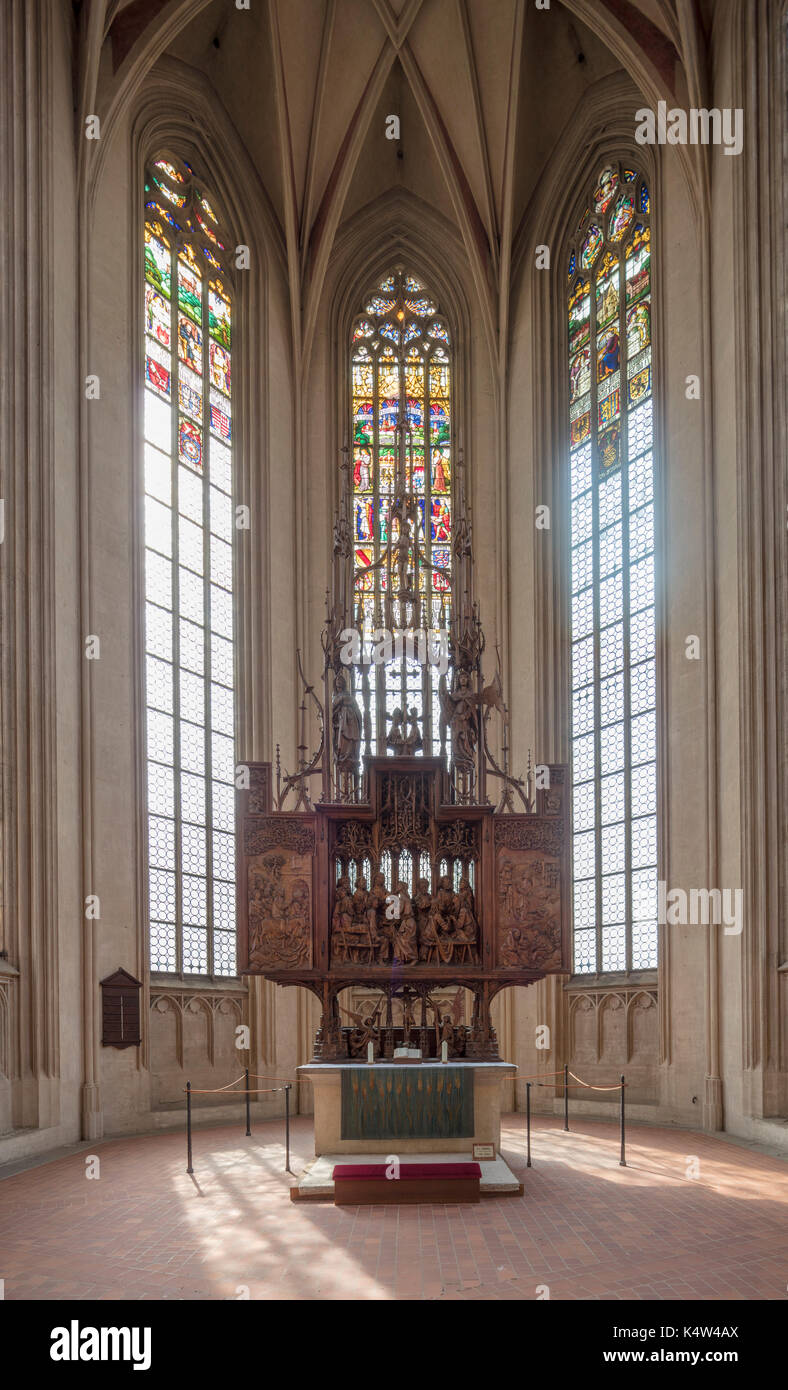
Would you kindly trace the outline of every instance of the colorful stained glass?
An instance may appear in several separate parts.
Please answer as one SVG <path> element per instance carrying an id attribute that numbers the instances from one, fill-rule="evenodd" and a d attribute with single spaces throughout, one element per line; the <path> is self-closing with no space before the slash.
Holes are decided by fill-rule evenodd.
<path id="1" fill-rule="evenodd" d="M 161 158 L 147 169 L 148 217 L 145 233 L 145 381 L 151 389 L 145 392 L 145 556 L 149 887 L 151 967 L 156 970 L 230 976 L 236 972 L 233 832 L 234 713 L 233 674 L 231 380 L 229 349 L 229 297 L 220 316 L 222 339 L 212 334 L 207 354 L 203 349 L 205 275 L 225 273 L 218 236 L 210 250 L 203 220 L 217 217 L 209 202 L 195 191 L 191 166 Z M 185 228 L 175 248 L 165 229 L 168 224 Z M 177 275 L 178 309 L 173 320 L 172 276 Z M 207 395 L 211 433 L 204 436 Z M 177 222 L 163 204 L 180 208 Z M 172 404 L 178 403 L 174 442 Z M 206 443 L 210 476 L 206 478 Z"/>
<path id="2" fill-rule="evenodd" d="M 416 314 L 422 318 L 435 313 L 436 306 L 433 302 L 425 298 L 410 298 L 405 301 L 406 307 L 409 311 Z"/>
<path id="3" fill-rule="evenodd" d="M 191 263 L 191 257 L 187 258 L 182 254 L 178 260 L 178 300 L 180 309 L 186 314 L 197 324 L 202 324 L 202 282 L 199 273 Z"/>
<path id="4" fill-rule="evenodd" d="M 583 397 L 590 388 L 591 369 L 590 364 L 590 352 L 586 347 L 576 354 L 570 365 L 570 404 Z"/>
<path id="5" fill-rule="evenodd" d="M 598 401 L 598 418 L 599 428 L 603 429 L 620 417 L 620 388 L 615 388 L 605 399 Z"/>
<path id="6" fill-rule="evenodd" d="M 169 210 L 163 207 L 157 201 L 149 200 L 145 205 L 147 211 L 161 217 L 176 231 L 180 232 L 182 229 L 182 224 L 173 215 Z"/>
<path id="7" fill-rule="evenodd" d="M 223 250 L 225 249 L 223 244 L 218 238 L 201 213 L 195 209 L 195 217 L 200 228 L 205 235 L 218 247 Z"/>
<path id="8" fill-rule="evenodd" d="M 145 236 L 145 272 L 146 278 L 150 283 L 164 298 L 169 299 L 171 291 L 171 256 L 169 248 L 146 227 Z"/>
<path id="9" fill-rule="evenodd" d="M 165 174 L 173 181 L 182 184 L 184 183 L 183 175 L 178 171 L 172 163 L 162 159 L 154 162 L 153 167 L 161 171 Z"/>
<path id="10" fill-rule="evenodd" d="M 209 288 L 209 335 L 229 352 L 231 346 L 231 315 L 230 304 L 218 282 L 212 282 Z"/>
<path id="11" fill-rule="evenodd" d="M 601 228 L 597 225 L 592 223 L 589 227 L 581 248 L 580 260 L 583 267 L 589 269 L 593 266 L 603 241 L 603 234 Z"/>
<path id="12" fill-rule="evenodd" d="M 149 341 L 146 356 L 145 370 L 147 383 L 159 394 L 167 400 L 171 398 L 171 379 L 169 354 L 164 355 L 163 350 L 154 342 Z"/>
<path id="13" fill-rule="evenodd" d="M 568 270 L 568 279 L 571 280 L 575 272 L 576 266 L 576 252 L 573 250 L 570 255 Z"/>
<path id="14" fill-rule="evenodd" d="M 430 395 L 433 402 L 440 402 L 446 413 L 450 392 L 450 376 L 449 367 L 433 360 L 430 364 L 429 375 Z"/>
<path id="15" fill-rule="evenodd" d="M 218 219 L 208 200 L 203 194 L 198 192 L 196 196 L 199 202 L 200 206 L 204 212 L 214 224 L 218 226 Z"/>
<path id="16" fill-rule="evenodd" d="M 649 261 L 650 253 L 649 194 L 638 172 L 609 165 L 599 176 L 591 205 L 577 229 L 570 257 L 595 268 L 595 294 L 571 275 L 567 302 L 569 327 L 570 528 L 574 967 L 578 974 L 655 968 L 657 935 L 656 694 L 652 384 Z M 594 343 L 596 367 L 588 383 L 578 375 L 590 342 Z M 607 216 L 607 242 L 596 219 Z M 625 315 L 621 326 L 621 286 L 625 286 Z"/>
<path id="17" fill-rule="evenodd" d="M 388 538 L 388 533 L 390 517 L 390 502 L 387 500 L 380 500 L 379 505 L 379 538 L 381 545 L 386 545 Z"/>
<path id="18" fill-rule="evenodd" d="M 213 388 L 211 388 L 210 397 L 210 430 L 228 443 L 231 439 L 231 419 L 228 401 Z"/>
<path id="19" fill-rule="evenodd" d="M 372 572 L 362 573 L 369 570 L 374 563 L 374 552 L 368 548 L 357 548 L 354 553 L 355 557 L 356 574 L 361 577 L 356 579 L 357 586 L 367 589 L 371 589 L 374 581 L 374 576 Z"/>
<path id="20" fill-rule="evenodd" d="M 650 289 L 650 250 L 648 242 L 641 244 L 638 248 L 626 261 L 626 301 L 629 305 L 641 298 Z"/>
<path id="21" fill-rule="evenodd" d="M 189 319 L 180 313 L 178 320 L 178 352 L 179 358 L 198 374 L 202 372 L 202 330 Z"/>
<path id="22" fill-rule="evenodd" d="M 612 167 L 607 167 L 601 172 L 593 197 L 594 208 L 596 213 L 600 215 L 604 213 L 614 197 L 619 184 L 619 178 L 617 170 Z"/>
<path id="23" fill-rule="evenodd" d="M 164 180 L 157 178 L 154 174 L 153 181 L 156 186 L 173 205 L 178 208 L 182 208 L 186 201 L 185 195 L 179 194 L 168 188 Z"/>
<path id="24" fill-rule="evenodd" d="M 650 300 L 643 300 L 628 310 L 626 316 L 626 327 L 627 351 L 629 356 L 633 356 L 650 344 L 651 339 L 650 324 Z"/>
<path id="25" fill-rule="evenodd" d="M 371 478 L 372 458 L 371 451 L 367 448 L 357 448 L 354 451 L 353 482 L 355 490 L 366 493 L 372 486 Z"/>
<path id="26" fill-rule="evenodd" d="M 571 422 L 570 429 L 570 433 L 571 447 L 573 448 L 585 442 L 590 436 L 590 412 L 586 411 L 583 415 L 577 417 Z"/>
<path id="27" fill-rule="evenodd" d="M 451 485 L 451 475 L 450 452 L 446 446 L 441 448 L 432 450 L 432 492 L 437 493 L 449 492 Z"/>
<path id="28" fill-rule="evenodd" d="M 601 382 L 607 377 L 619 369 L 620 346 L 618 333 L 616 329 L 607 329 L 597 336 L 597 381 Z"/>
<path id="29" fill-rule="evenodd" d="M 451 511 L 447 500 L 443 498 L 434 498 L 432 502 L 431 525 L 431 539 L 438 542 L 443 541 L 448 542 L 451 538 Z"/>
<path id="30" fill-rule="evenodd" d="M 225 394 L 230 396 L 231 372 L 231 364 L 230 355 L 216 341 L 211 341 L 209 345 L 210 378 L 212 384 Z"/>
<path id="31" fill-rule="evenodd" d="M 194 422 L 182 417 L 179 421 L 178 434 L 178 453 L 180 461 L 189 465 L 196 470 L 202 470 L 203 463 L 202 446 L 202 432 Z"/>
<path id="32" fill-rule="evenodd" d="M 182 412 L 190 416 L 199 423 L 202 418 L 202 389 L 196 388 L 180 373 L 179 378 L 179 404 Z M 198 383 L 200 378 L 194 378 Z"/>
<path id="33" fill-rule="evenodd" d="M 628 382 L 628 405 L 631 406 L 639 403 L 647 398 L 651 393 L 651 365 L 647 366 L 632 376 Z"/>
<path id="34" fill-rule="evenodd" d="M 615 471 L 621 462 L 620 448 L 621 438 L 620 424 L 615 424 L 599 436 L 600 467 L 606 474 Z"/>
<path id="35" fill-rule="evenodd" d="M 354 534 L 357 541 L 370 541 L 374 539 L 374 500 L 372 496 L 366 497 L 356 497 L 355 502 L 355 517 Z"/>
<path id="36" fill-rule="evenodd" d="M 370 300 L 367 305 L 366 312 L 377 316 L 391 312 L 395 307 L 396 301 L 392 298 L 388 298 L 380 296 L 376 296 Z"/>
<path id="37" fill-rule="evenodd" d="M 574 355 L 578 350 L 589 342 L 590 330 L 590 287 L 588 281 L 579 282 L 571 296 L 569 303 L 570 355 Z"/>
<path id="38" fill-rule="evenodd" d="M 384 599 L 413 591 L 399 566 L 389 570 L 382 547 L 402 535 L 403 520 L 395 499 L 403 494 L 414 496 L 416 530 L 425 548 L 416 588 L 423 628 L 448 623 L 451 614 L 452 450 L 450 330 L 421 280 L 398 269 L 381 280 L 363 303 L 363 311 L 351 330 L 351 407 L 353 427 L 352 478 L 353 491 L 354 583 L 357 619 L 364 624 L 368 642 L 375 627 L 384 626 Z M 373 697 L 372 710 L 388 710 L 416 706 L 421 716 L 426 752 L 439 752 L 436 673 L 432 668 L 409 669 L 404 659 L 373 667 L 372 679 L 379 685 L 379 697 Z M 372 729 L 372 739 L 361 752 L 385 752 L 388 723 Z"/>
<path id="39" fill-rule="evenodd" d="M 596 299 L 597 324 L 602 327 L 617 318 L 619 310 L 619 274 L 617 265 L 615 271 L 597 283 Z"/>
<path id="40" fill-rule="evenodd" d="M 610 217 L 609 237 L 611 241 L 617 242 L 622 239 L 634 218 L 635 208 L 634 198 L 627 192 L 622 192 L 616 202 Z"/>
<path id="41" fill-rule="evenodd" d="M 165 348 L 169 348 L 171 343 L 170 314 L 170 306 L 164 298 L 153 289 L 152 285 L 146 283 L 145 290 L 145 307 L 146 333 L 152 336 Z"/>

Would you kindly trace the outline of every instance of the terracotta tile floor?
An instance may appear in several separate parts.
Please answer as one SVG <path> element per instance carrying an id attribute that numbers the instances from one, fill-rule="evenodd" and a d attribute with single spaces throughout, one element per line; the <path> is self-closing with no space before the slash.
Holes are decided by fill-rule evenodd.
<path id="1" fill-rule="evenodd" d="M 566 1136 L 555 1118 L 535 1121 L 532 1170 L 523 1164 L 524 1117 L 505 1117 L 503 1147 L 505 1159 L 526 1185 L 524 1197 L 485 1198 L 480 1205 L 337 1209 L 330 1203 L 290 1203 L 280 1121 L 259 1124 L 252 1139 L 243 1138 L 240 1125 L 196 1132 L 193 1179 L 185 1174 L 185 1141 L 180 1133 L 110 1141 L 94 1148 L 101 1161 L 99 1180 L 85 1178 L 85 1155 L 90 1148 L 0 1181 L 0 1272 L 7 1299 L 232 1299 L 247 1295 L 252 1299 L 536 1299 L 538 1285 L 549 1285 L 550 1299 L 785 1300 L 788 1281 L 788 1163 L 697 1133 L 632 1126 L 626 1170 L 619 1167 L 616 1124 L 580 1119 Z M 293 1170 L 299 1172 L 312 1153 L 312 1123 L 299 1117 L 293 1124 Z M 692 1155 L 701 1165 L 697 1180 L 685 1176 Z"/>

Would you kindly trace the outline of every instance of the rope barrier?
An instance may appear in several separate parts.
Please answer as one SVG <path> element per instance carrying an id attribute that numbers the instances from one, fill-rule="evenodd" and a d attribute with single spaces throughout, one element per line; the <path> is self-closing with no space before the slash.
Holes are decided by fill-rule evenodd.
<path id="1" fill-rule="evenodd" d="M 586 1083 L 581 1082 L 579 1086 L 589 1089 L 604 1091 L 622 1090 L 621 1083 L 615 1086 L 605 1087 L 596 1087 Z M 554 1086 L 538 1082 L 529 1083 L 541 1088 L 554 1090 Z M 577 1089 L 580 1087 L 570 1085 L 567 1089 Z"/>
<path id="2" fill-rule="evenodd" d="M 570 1089 L 585 1089 L 601 1092 L 620 1091 L 620 1153 L 619 1166 L 626 1167 L 625 1146 L 625 1097 L 626 1079 L 622 1073 L 619 1084 L 601 1086 L 585 1082 L 570 1071 L 567 1064 L 563 1069 L 563 1101 L 564 1119 L 563 1132 L 569 1132 L 569 1118 L 568 1093 Z M 524 1078 L 526 1082 L 526 1103 L 527 1167 L 531 1168 L 531 1118 L 530 1095 L 532 1086 L 553 1091 L 555 1086 L 543 1081 L 535 1081 L 531 1078 Z M 571 1075 L 576 1084 L 570 1086 L 568 1079 Z M 561 1073 L 554 1073 L 546 1075 L 557 1075 Z"/>
<path id="3" fill-rule="evenodd" d="M 220 1088 L 192 1088 L 190 1080 L 186 1084 L 187 1174 L 193 1175 L 192 1147 L 192 1096 L 199 1094 L 230 1094 L 245 1097 L 246 1137 L 251 1137 L 251 1115 L 250 1096 L 257 1094 L 275 1094 L 284 1092 L 285 1100 L 285 1148 L 286 1152 L 285 1171 L 291 1174 L 290 1159 L 290 1092 L 293 1084 L 290 1079 L 278 1078 L 267 1078 L 259 1074 L 250 1074 L 248 1067 L 242 1076 Z M 259 1079 L 282 1080 L 285 1084 L 273 1087 L 249 1088 L 249 1079 Z M 242 1081 L 246 1082 L 245 1088 L 239 1090 L 233 1089 Z"/>
<path id="4" fill-rule="evenodd" d="M 594 1085 L 591 1083 L 587 1083 L 570 1071 L 568 1074 L 582 1087 L 598 1091 L 611 1091 L 621 1089 L 625 1083 L 620 1081 L 617 1085 L 605 1086 Z"/>
<path id="5" fill-rule="evenodd" d="M 285 1134 L 286 1156 L 285 1171 L 290 1173 L 290 1122 L 289 1097 L 295 1078 L 269 1077 L 262 1074 L 250 1073 L 248 1067 L 242 1075 L 221 1088 L 193 1088 L 188 1080 L 185 1086 L 187 1118 L 187 1174 L 193 1175 L 191 1104 L 192 1094 L 232 1094 L 245 1097 L 246 1125 L 246 1136 L 251 1137 L 251 1122 L 250 1095 L 285 1093 Z M 531 1168 L 531 1124 L 530 1093 L 532 1085 L 544 1089 L 555 1090 L 555 1085 L 535 1078 L 551 1078 L 563 1075 L 564 1131 L 569 1131 L 568 1093 L 570 1089 L 584 1089 L 599 1092 L 620 1091 L 620 1166 L 626 1166 L 625 1149 L 625 1094 L 626 1080 L 622 1074 L 619 1084 L 601 1086 L 586 1082 L 570 1071 L 567 1064 L 560 1071 L 532 1074 L 517 1079 L 526 1081 L 527 1153 L 527 1166 Z M 252 1088 L 248 1084 L 250 1079 L 272 1080 L 283 1082 L 281 1086 Z M 242 1080 L 247 1085 L 241 1090 L 235 1089 Z M 571 1087 L 568 1080 L 570 1075 L 576 1084 Z"/>
<path id="6" fill-rule="evenodd" d="M 563 1075 L 564 1068 L 554 1072 L 542 1072 L 525 1075 L 518 1075 L 516 1079 L 518 1081 L 534 1079 L 538 1077 L 547 1077 Z"/>
<path id="7" fill-rule="evenodd" d="M 245 1089 L 234 1092 L 233 1094 L 238 1095 L 269 1093 L 278 1093 L 285 1090 L 285 1087 L 277 1087 L 273 1088 L 257 1088 Z M 224 1093 L 226 1088 L 205 1089 L 195 1088 L 191 1088 L 190 1094 L 194 1095 L 199 1094 L 215 1094 Z"/>

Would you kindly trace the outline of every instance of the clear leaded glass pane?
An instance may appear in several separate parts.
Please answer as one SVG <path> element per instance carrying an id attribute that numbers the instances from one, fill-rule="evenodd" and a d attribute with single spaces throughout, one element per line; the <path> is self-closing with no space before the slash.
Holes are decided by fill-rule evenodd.
<path id="1" fill-rule="evenodd" d="M 581 973 L 643 969 L 656 965 L 657 874 L 655 612 L 652 367 L 651 359 L 650 198 L 642 178 L 632 173 L 626 198 L 595 201 L 593 214 L 585 216 L 569 258 L 570 529 L 574 935 L 574 970 Z"/>
<path id="2" fill-rule="evenodd" d="M 146 175 L 144 463 L 148 837 L 151 968 L 155 970 L 232 976 L 236 971 L 233 834 L 234 740 L 232 561 L 232 500 L 231 305 L 218 236 L 206 237 L 199 207 L 205 201 L 192 184 L 191 169 L 175 161 L 156 160 Z"/>

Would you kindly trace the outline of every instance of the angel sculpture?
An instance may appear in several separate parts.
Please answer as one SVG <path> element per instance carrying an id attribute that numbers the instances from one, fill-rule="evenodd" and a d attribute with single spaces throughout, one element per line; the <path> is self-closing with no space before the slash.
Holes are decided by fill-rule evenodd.
<path id="1" fill-rule="evenodd" d="M 348 1036 L 348 1047 L 350 1056 L 354 1057 L 363 1056 L 366 1052 L 369 1043 L 373 1043 L 373 1056 L 377 1052 L 380 1034 L 377 1024 L 383 1005 L 382 999 L 372 1017 L 365 1017 L 359 1012 L 340 1007 L 342 1013 L 353 1021 L 355 1025 Z"/>

